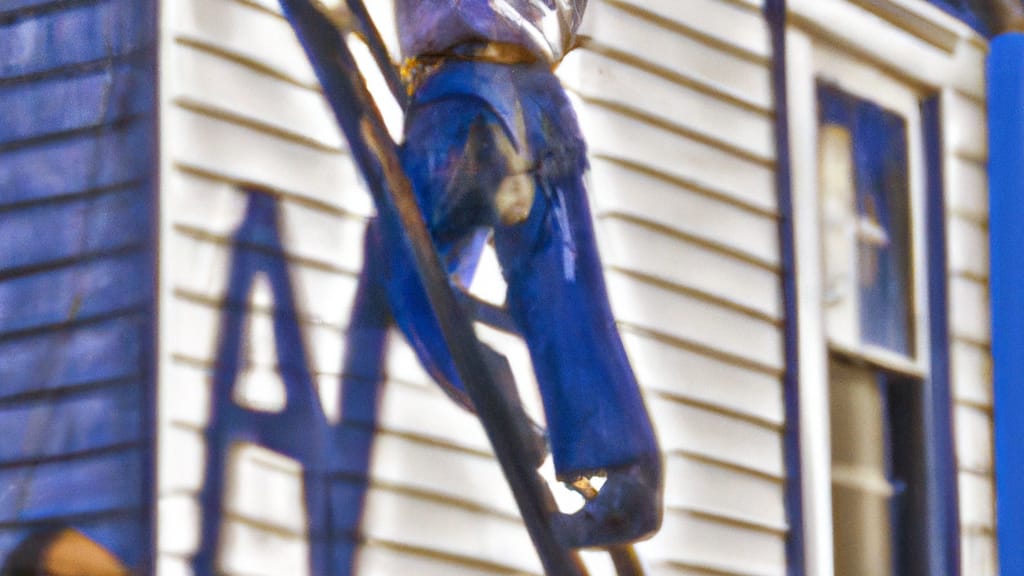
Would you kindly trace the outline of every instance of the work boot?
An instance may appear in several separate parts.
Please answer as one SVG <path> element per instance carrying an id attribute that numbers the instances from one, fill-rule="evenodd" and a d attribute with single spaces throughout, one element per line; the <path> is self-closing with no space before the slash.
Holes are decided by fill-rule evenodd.
<path id="1" fill-rule="evenodd" d="M 553 530 L 560 543 L 569 548 L 604 548 L 631 543 L 651 537 L 660 528 L 662 517 L 662 476 L 660 459 L 650 458 L 624 467 L 608 470 L 606 481 L 595 498 L 587 501 L 583 508 L 572 514 L 558 514 L 553 519 Z"/>

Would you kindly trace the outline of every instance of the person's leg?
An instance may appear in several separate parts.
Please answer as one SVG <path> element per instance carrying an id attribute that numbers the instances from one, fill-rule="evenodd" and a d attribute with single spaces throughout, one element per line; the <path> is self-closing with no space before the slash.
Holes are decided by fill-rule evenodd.
<path id="1" fill-rule="evenodd" d="M 602 546 L 645 538 L 660 526 L 662 481 L 660 455 L 652 426 L 611 313 L 582 180 L 574 177 L 546 184 L 541 182 L 529 218 L 522 224 L 495 229 L 496 246 L 509 288 L 509 307 L 528 344 L 544 403 L 557 475 L 565 482 L 605 472 L 609 478 L 597 497 L 575 515 L 562 517 L 555 524 L 562 542 L 574 547 Z"/>
<path id="2" fill-rule="evenodd" d="M 501 151 L 514 148 L 511 144 L 493 141 L 503 134 L 495 117 L 481 100 L 471 98 L 447 100 L 421 107 L 411 114 L 402 153 L 403 166 L 412 184 L 438 253 L 456 289 L 467 288 L 471 282 L 494 220 L 492 197 L 503 171 Z M 430 307 L 426 292 L 401 241 L 402 230 L 389 229 L 378 221 L 379 234 L 368 235 L 368 240 L 380 243 L 375 251 L 383 261 L 384 283 L 393 317 L 428 372 L 455 401 L 467 409 L 473 410 L 472 403 L 458 374 L 437 320 Z M 539 466 L 547 454 L 546 438 L 542 428 L 534 423 L 523 410 L 507 359 L 484 345 L 483 352 L 495 383 L 514 404 L 518 415 L 517 423 L 527 429 L 519 436 L 534 438 L 535 442 L 529 447 L 532 463 Z"/>

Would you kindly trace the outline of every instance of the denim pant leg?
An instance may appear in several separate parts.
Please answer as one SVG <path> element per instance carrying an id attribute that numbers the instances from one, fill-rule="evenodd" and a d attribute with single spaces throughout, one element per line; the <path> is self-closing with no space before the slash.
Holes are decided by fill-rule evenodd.
<path id="1" fill-rule="evenodd" d="M 538 181 L 539 189 L 529 219 L 520 225 L 495 229 L 496 248 L 508 285 L 508 305 L 528 344 L 543 399 L 556 471 L 560 478 L 567 479 L 629 464 L 658 455 L 658 448 L 649 417 L 611 313 L 582 177 L 572 175 L 555 182 Z"/>

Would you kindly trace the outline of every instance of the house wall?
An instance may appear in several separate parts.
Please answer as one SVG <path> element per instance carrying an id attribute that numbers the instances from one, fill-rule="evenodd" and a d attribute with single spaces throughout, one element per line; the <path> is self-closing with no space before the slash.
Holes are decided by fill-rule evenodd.
<path id="1" fill-rule="evenodd" d="M 30 532 L 52 526 L 73 526 L 116 554 L 131 567 L 145 570 L 150 557 L 152 398 L 154 273 L 153 212 L 154 207 L 155 55 L 153 3 L 136 0 L 105 0 L 87 3 L 15 0 L 0 4 L 0 438 L 0 564 Z"/>
<path id="2" fill-rule="evenodd" d="M 613 306 L 665 452 L 667 466 L 666 519 L 661 534 L 637 547 L 652 574 L 785 574 L 787 540 L 783 328 L 770 45 L 760 3 L 752 0 L 591 0 L 582 45 L 558 69 L 575 100 L 591 153 L 590 193 Z M 161 5 L 161 315 L 160 366 L 159 573 L 164 576 L 192 574 L 191 559 L 199 548 L 211 389 L 230 311 L 229 273 L 246 240 L 237 234 L 254 199 L 242 187 L 254 184 L 273 204 L 282 248 L 273 255 L 286 263 L 298 313 L 288 316 L 301 330 L 305 357 L 329 423 L 337 426 L 346 328 L 361 261 L 361 234 L 372 208 L 298 43 L 273 0 L 168 0 Z M 987 308 L 987 221 L 982 40 L 965 26 L 921 2 L 896 1 L 912 8 L 913 26 L 840 0 L 793 1 L 790 35 L 797 45 L 827 42 L 923 91 L 941 94 L 947 207 L 950 343 L 964 575 L 995 573 L 991 449 L 991 376 Z M 356 557 L 357 574 L 540 574 L 537 560 L 480 425 L 429 381 L 400 337 L 393 335 L 379 410 L 363 423 L 375 432 L 362 528 L 331 536 Z M 231 456 L 226 537 L 222 565 L 227 574 L 303 574 L 310 545 L 297 462 L 247 446 Z M 253 407 L 279 408 L 284 395 L 274 321 L 282 321 L 271 278 L 245 293 L 244 358 L 237 399 Z M 513 338 L 482 328 L 480 334 L 510 356 L 530 412 L 541 413 L 524 347 Z M 500 302 L 502 288 L 489 255 L 474 290 Z M 808 545 L 831 538 L 824 527 L 830 516 L 811 505 Z M 593 575 L 612 573 L 607 557 L 586 553 Z M 809 548 L 809 575 L 831 573 Z M 339 494 L 359 482 L 343 475 L 329 478 Z M 809 142 L 794 135 L 794 150 L 806 150 Z M 388 6 L 372 2 L 381 18 Z"/>

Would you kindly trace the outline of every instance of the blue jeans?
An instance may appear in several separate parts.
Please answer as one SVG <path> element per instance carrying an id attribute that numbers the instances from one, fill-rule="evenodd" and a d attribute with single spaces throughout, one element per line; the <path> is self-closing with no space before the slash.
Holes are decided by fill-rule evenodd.
<path id="1" fill-rule="evenodd" d="M 450 275 L 468 285 L 490 231 L 508 288 L 507 306 L 529 348 L 543 401 L 556 473 L 565 479 L 626 465 L 659 454 L 653 429 L 610 311 L 584 184 L 585 153 L 572 110 L 556 78 L 546 67 L 459 62 L 440 68 L 417 93 L 407 117 L 402 160 L 439 253 Z M 472 409 L 413 267 L 411 256 L 399 247 L 399 230 L 389 230 L 374 220 L 367 234 L 367 257 L 382 263 L 387 298 L 394 318 L 432 376 L 461 404 Z M 503 225 L 495 217 L 489 199 L 507 169 L 493 152 L 494 144 L 480 134 L 504 134 L 537 160 L 531 173 L 536 189 L 528 217 L 517 224 Z M 465 162 L 466 154 L 475 154 L 476 162 Z"/>

